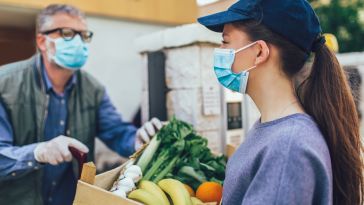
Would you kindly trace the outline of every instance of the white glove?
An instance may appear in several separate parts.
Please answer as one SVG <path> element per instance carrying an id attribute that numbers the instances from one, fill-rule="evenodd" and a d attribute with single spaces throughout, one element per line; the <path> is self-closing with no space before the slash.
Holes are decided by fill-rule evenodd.
<path id="1" fill-rule="evenodd" d="M 59 136 L 47 142 L 42 142 L 37 145 L 34 151 L 34 155 L 36 160 L 41 163 L 49 163 L 53 165 L 57 165 L 63 162 L 70 162 L 72 159 L 72 155 L 70 151 L 69 152 L 69 147 L 73 147 L 84 153 L 88 153 L 89 150 L 86 145 L 77 140 L 76 139 L 64 136 Z"/>
<path id="2" fill-rule="evenodd" d="M 153 136 L 163 127 L 162 122 L 158 119 L 157 118 L 153 118 L 153 119 L 148 122 L 147 122 L 140 128 L 138 130 L 136 134 L 135 150 L 138 150 L 144 143 L 148 143 Z"/>

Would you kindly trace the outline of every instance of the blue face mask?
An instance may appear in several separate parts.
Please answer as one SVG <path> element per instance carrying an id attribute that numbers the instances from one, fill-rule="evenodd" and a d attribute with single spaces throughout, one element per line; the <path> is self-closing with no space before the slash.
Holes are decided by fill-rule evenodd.
<path id="1" fill-rule="evenodd" d="M 48 42 L 53 42 L 55 46 L 55 50 L 54 54 L 50 53 L 49 43 L 47 44 L 48 50 L 48 58 L 54 61 L 55 63 L 61 67 L 72 70 L 78 70 L 82 68 L 86 62 L 88 57 L 88 45 L 84 42 L 83 41 L 79 35 L 77 35 L 71 40 L 66 40 L 62 38 L 61 38 L 54 39 L 47 37 Z"/>
<path id="2" fill-rule="evenodd" d="M 249 74 L 250 70 L 256 67 L 256 66 L 247 69 L 240 73 L 234 73 L 232 70 L 232 66 L 234 62 L 235 58 L 235 54 L 248 48 L 255 44 L 257 42 L 254 42 L 235 51 L 234 49 L 224 49 L 216 48 L 214 51 L 214 70 L 218 80 L 223 86 L 233 91 L 238 92 L 245 94 L 247 86 Z"/>

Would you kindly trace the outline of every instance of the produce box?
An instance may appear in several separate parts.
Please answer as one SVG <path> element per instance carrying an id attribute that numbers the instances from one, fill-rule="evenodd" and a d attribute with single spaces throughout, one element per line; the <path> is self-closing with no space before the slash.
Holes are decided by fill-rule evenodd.
<path id="1" fill-rule="evenodd" d="M 81 178 L 78 182 L 74 205 L 137 205 L 148 204 L 162 205 L 166 204 L 175 205 L 217 205 L 220 200 L 214 200 L 208 203 L 204 197 L 210 197 L 221 198 L 226 159 L 224 156 L 218 156 L 212 153 L 207 147 L 207 140 L 198 135 L 189 124 L 173 119 L 169 124 L 162 128 L 160 132 L 152 139 L 150 143 L 137 152 L 125 163 L 119 167 L 104 173 L 95 176 L 95 167 L 91 164 L 85 164 L 83 169 Z M 129 176 L 135 183 L 135 187 L 129 189 L 124 187 Z M 133 174 L 129 170 L 136 167 L 140 170 L 140 176 L 137 174 Z M 206 203 L 203 203 L 189 194 L 193 195 L 197 189 L 196 196 Z"/>
<path id="2" fill-rule="evenodd" d="M 127 162 L 119 167 L 104 173 L 98 175 L 94 177 L 94 183 L 84 182 L 82 178 L 78 181 L 75 199 L 72 205 L 142 205 L 141 203 L 125 198 L 115 195 L 109 191 L 117 178 L 119 177 L 120 173 L 125 167 Z M 82 175 L 85 173 L 86 168 L 84 167 Z"/>

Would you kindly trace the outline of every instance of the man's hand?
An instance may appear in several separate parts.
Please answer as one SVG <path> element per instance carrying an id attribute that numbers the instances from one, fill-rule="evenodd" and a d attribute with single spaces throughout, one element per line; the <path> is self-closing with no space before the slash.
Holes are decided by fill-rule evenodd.
<path id="1" fill-rule="evenodd" d="M 163 127 L 162 123 L 159 119 L 155 118 L 153 118 L 153 119 L 148 122 L 147 122 L 139 129 L 138 130 L 136 134 L 135 150 L 138 150 L 144 143 L 148 143 L 153 136 Z"/>
<path id="2" fill-rule="evenodd" d="M 57 165 L 63 162 L 70 162 L 72 159 L 72 155 L 70 151 L 69 152 L 69 147 L 73 147 L 84 153 L 88 153 L 89 150 L 86 145 L 75 139 L 69 137 L 63 136 L 59 136 L 49 141 L 45 142 L 43 142 L 38 144 L 34 151 L 34 155 L 36 160 L 41 163 L 49 163 L 53 165 Z"/>

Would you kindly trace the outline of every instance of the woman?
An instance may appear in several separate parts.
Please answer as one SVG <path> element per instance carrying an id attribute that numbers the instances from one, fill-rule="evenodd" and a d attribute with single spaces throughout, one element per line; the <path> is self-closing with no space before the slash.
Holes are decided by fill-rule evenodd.
<path id="1" fill-rule="evenodd" d="M 321 35 L 321 30 L 318 19 L 310 5 L 304 0 L 240 0 L 226 11 L 200 18 L 199 22 L 211 30 L 224 33 L 221 48 L 215 50 L 214 70 L 220 83 L 231 90 L 250 95 L 261 112 L 261 118 L 249 132 L 245 141 L 230 159 L 227 166 L 226 180 L 224 184 L 223 203 L 225 205 L 312 204 L 361 205 L 363 201 L 364 186 L 362 153 L 363 149 L 360 139 L 358 117 L 347 80 L 335 56 L 325 45 L 325 40 Z M 312 53 L 314 57 L 314 61 L 308 77 L 295 89 L 295 79 Z"/>

